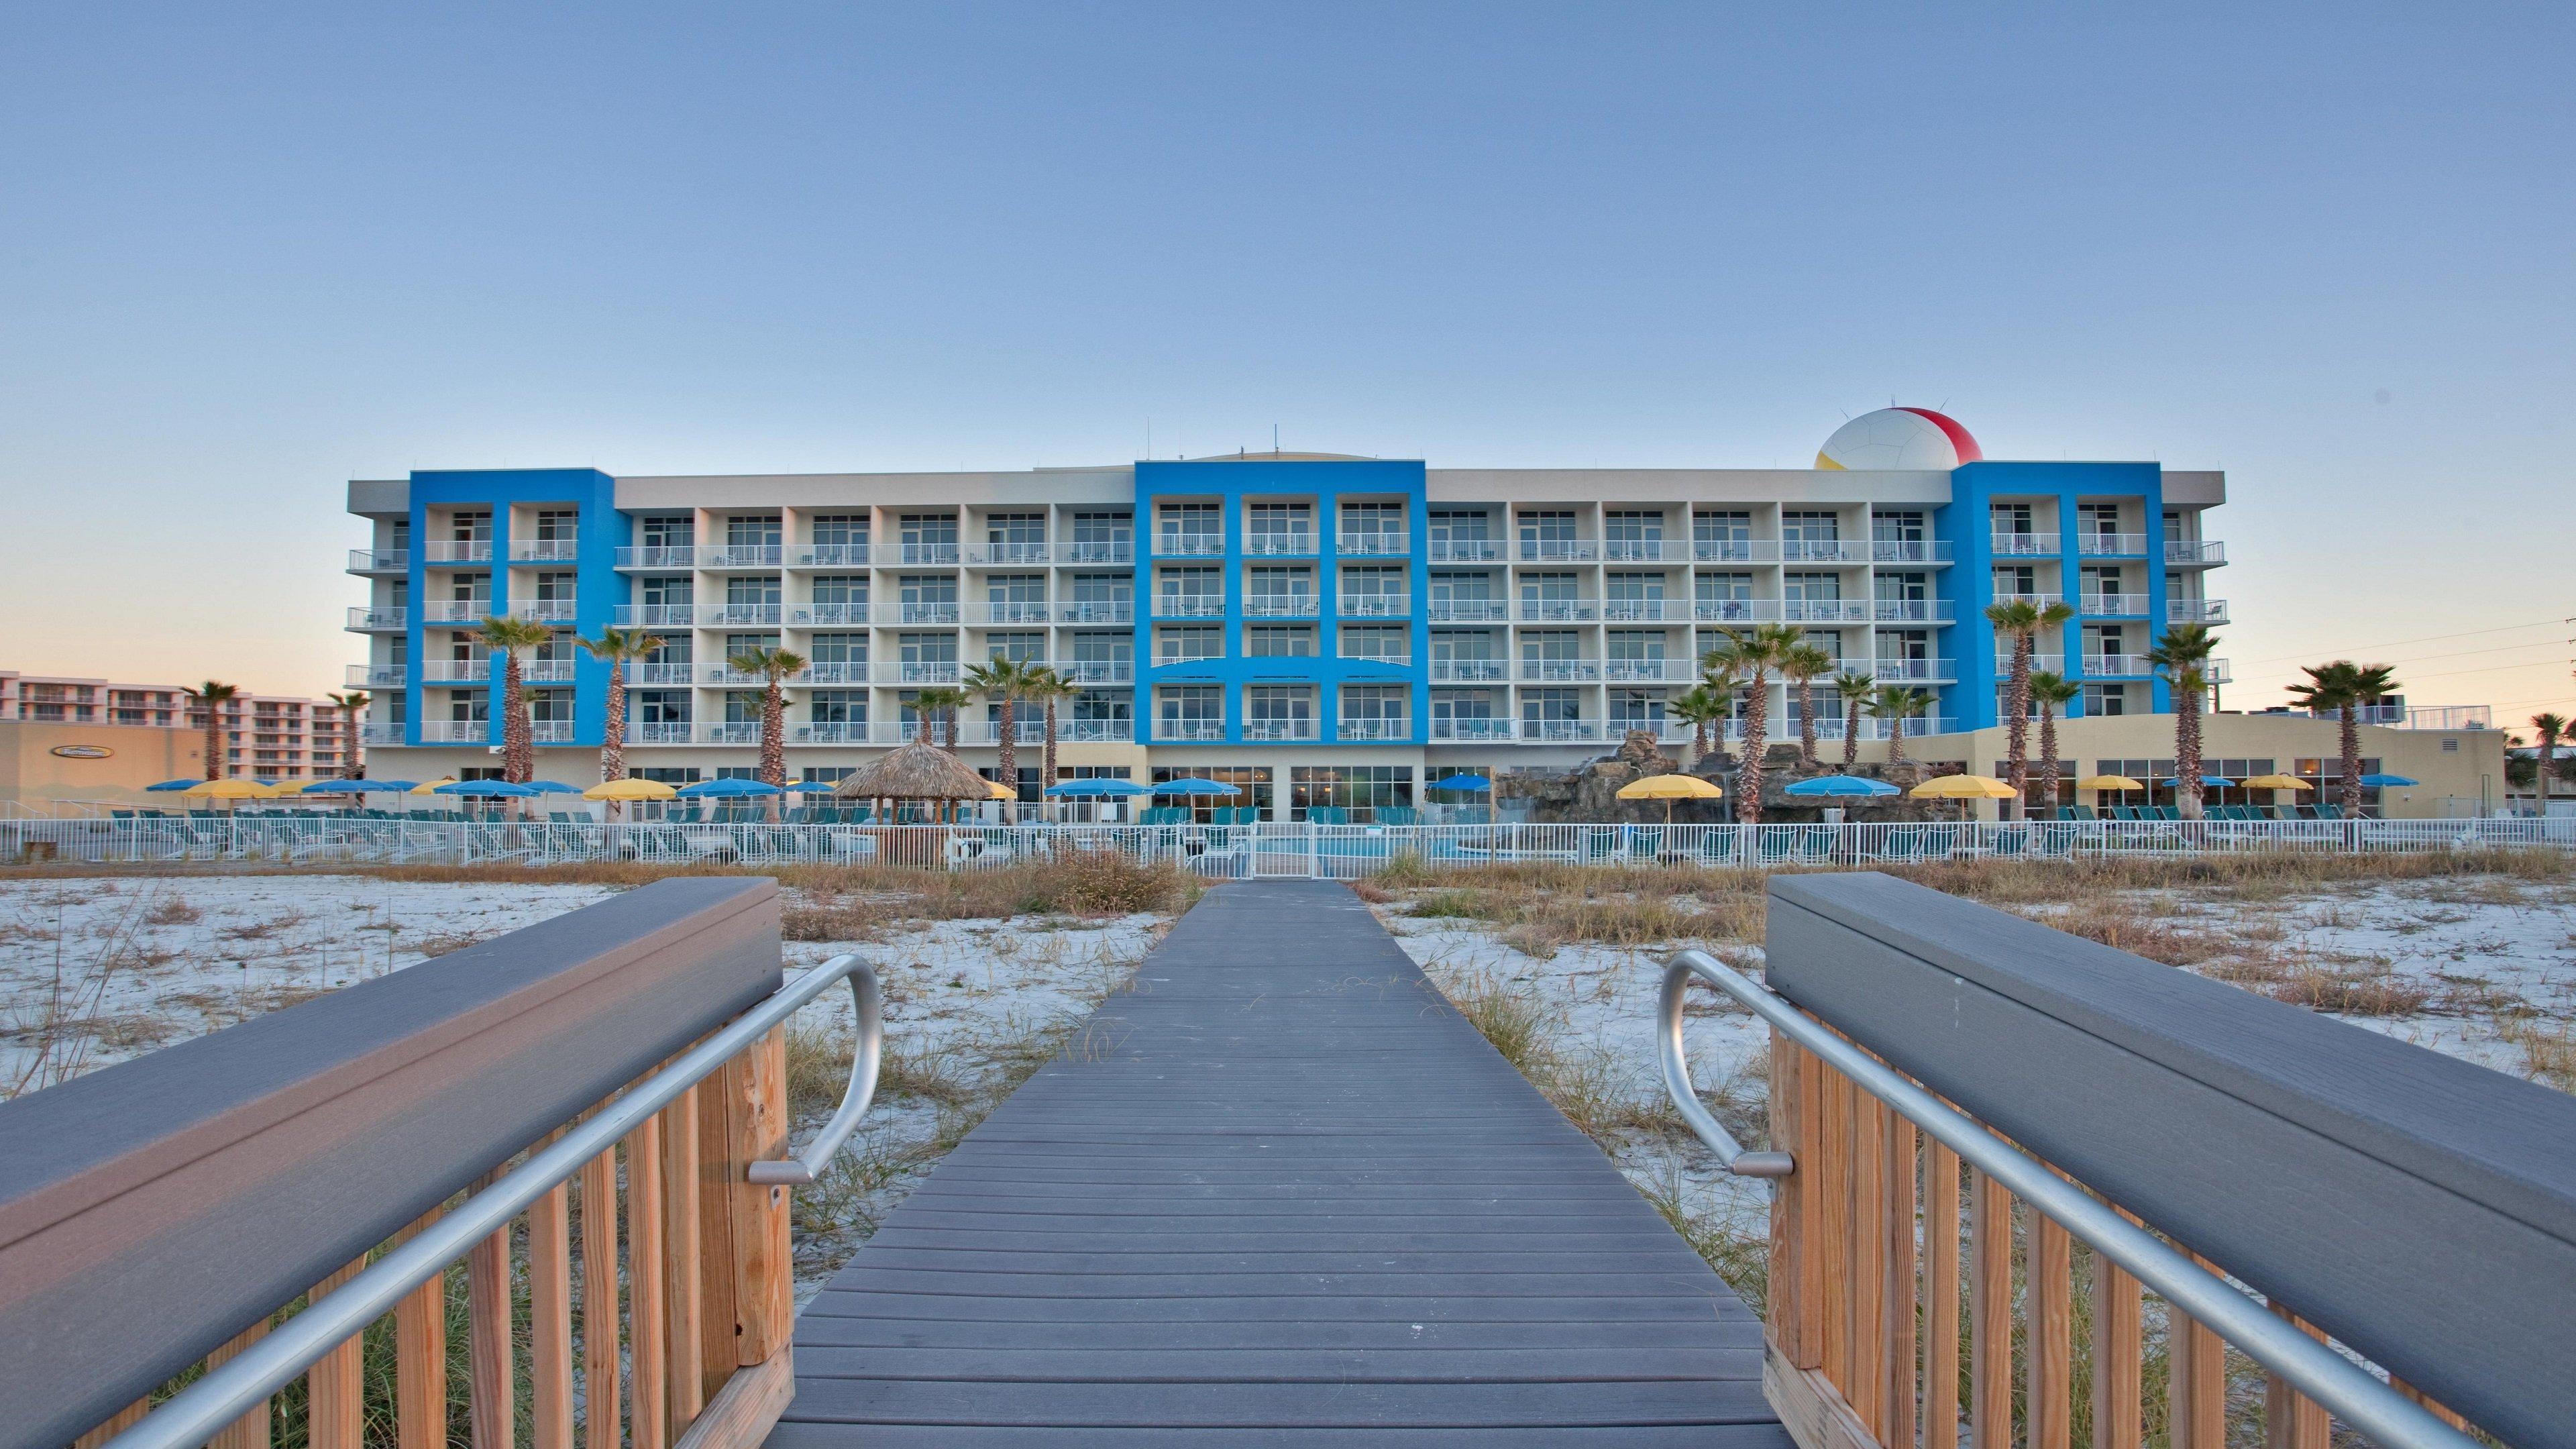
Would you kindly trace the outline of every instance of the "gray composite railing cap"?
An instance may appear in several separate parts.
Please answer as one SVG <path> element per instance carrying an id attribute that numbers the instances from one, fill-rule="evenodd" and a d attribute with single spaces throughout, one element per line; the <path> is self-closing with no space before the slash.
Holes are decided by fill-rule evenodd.
<path id="1" fill-rule="evenodd" d="M 762 876 L 663 880 L 438 959 L 0 1105 L 0 1384 L 0 1449 L 56 1449 L 607 1094 L 777 989 L 781 980 L 776 883 Z"/>
<path id="2" fill-rule="evenodd" d="M 1766 975 L 1772 988 L 1981 1119 L 2517 1444 L 2576 1443 L 2576 1318 L 2565 1306 L 2576 1299 L 2576 1098 L 1883 874 L 1852 873 L 1772 878 Z"/>

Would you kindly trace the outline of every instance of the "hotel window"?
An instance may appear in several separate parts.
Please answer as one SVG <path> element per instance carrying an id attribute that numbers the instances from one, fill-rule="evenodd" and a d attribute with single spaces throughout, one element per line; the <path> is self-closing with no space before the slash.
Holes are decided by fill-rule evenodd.
<path id="1" fill-rule="evenodd" d="M 1216 567 L 1194 566 L 1190 567 L 1164 567 L 1158 571 L 1159 606 L 1164 612 L 1181 615 L 1221 613 L 1223 608 L 1224 592 L 1223 570 Z"/>
<path id="2" fill-rule="evenodd" d="M 1338 630 L 1338 651 L 1341 657 L 1372 660 L 1394 664 L 1407 664 L 1410 658 L 1410 631 L 1404 627 L 1344 626 Z"/>
<path id="3" fill-rule="evenodd" d="M 959 655 L 957 636 L 949 633 L 903 633 L 897 635 L 899 661 L 913 677 L 937 679 L 954 678 Z"/>
<path id="4" fill-rule="evenodd" d="M 1535 510 L 1522 512 L 1517 516 L 1521 558 L 1525 560 L 1571 559 L 1579 556 L 1576 550 L 1576 514 L 1569 510 Z"/>
<path id="5" fill-rule="evenodd" d="M 1522 720 L 1530 738 L 1571 737 L 1565 727 L 1581 721 L 1581 700 L 1585 691 L 1573 688 L 1527 688 L 1522 691 Z"/>
<path id="6" fill-rule="evenodd" d="M 866 693 L 862 691 L 834 690 L 818 690 L 811 695 L 809 706 L 809 719 L 817 725 L 864 726 L 866 722 Z"/>
<path id="7" fill-rule="evenodd" d="M 1751 514 L 1746 510 L 1702 510 L 1693 513 L 1694 552 L 1698 559 L 1717 561 L 1748 561 L 1752 558 L 1751 539 Z"/>
<path id="8" fill-rule="evenodd" d="M 1044 622 L 1048 616 L 1046 601 L 1046 576 L 1042 574 L 991 575 L 987 581 L 987 601 L 992 622 Z"/>
<path id="9" fill-rule="evenodd" d="M 1344 738 L 1354 739 L 1401 739 L 1409 732 L 1406 726 L 1410 689 L 1399 685 L 1344 685 L 1340 691 L 1340 707 Z"/>
<path id="10" fill-rule="evenodd" d="M 637 522 L 641 546 L 650 549 L 691 547 L 694 541 L 694 518 L 687 515 L 658 515 L 641 517 Z"/>
<path id="11" fill-rule="evenodd" d="M 2124 591 L 2123 571 L 2118 565 L 2084 565 L 2079 570 L 2080 596 L 2087 601 L 2096 600 L 2103 596 L 2121 595 Z"/>
<path id="12" fill-rule="evenodd" d="M 1408 809 L 1413 805 L 1413 769 L 1409 766 L 1382 765 L 1300 766 L 1291 769 L 1290 819 L 1307 820 L 1318 810 L 1336 812 L 1345 823 L 1372 823 L 1378 811 L 1391 808 Z"/>
<path id="13" fill-rule="evenodd" d="M 1541 679 L 1565 679 L 1582 677 L 1580 633 L 1572 630 L 1523 630 L 1519 637 L 1522 650 L 1522 667 L 1526 677 Z"/>
<path id="14" fill-rule="evenodd" d="M 907 514 L 899 516 L 901 562 L 909 564 L 954 564 L 958 558 L 958 518 L 953 514 Z"/>
<path id="15" fill-rule="evenodd" d="M 722 696 L 723 722 L 729 725 L 758 725 L 762 719 L 763 696 L 761 692 L 746 690 L 728 690 Z"/>
<path id="16" fill-rule="evenodd" d="M 2027 596 L 2036 594 L 2036 568 L 2028 565 L 1998 565 L 1992 569 L 1992 591 L 1999 601 L 2015 596 Z"/>
<path id="17" fill-rule="evenodd" d="M 899 621 L 911 623 L 955 623 L 958 617 L 958 587 L 955 575 L 898 575 Z"/>
<path id="18" fill-rule="evenodd" d="M 1880 630 L 1874 637 L 1879 670 L 1890 675 L 1890 681 L 1920 677 L 1920 670 L 1909 670 L 1908 666 L 1926 663 L 1932 658 L 1929 632 L 1924 630 Z"/>
<path id="19" fill-rule="evenodd" d="M 1466 617 L 1489 617 L 1488 606 L 1494 603 L 1496 597 L 1493 576 L 1484 572 L 1435 572 L 1430 575 L 1429 585 L 1434 612 Z"/>
<path id="20" fill-rule="evenodd" d="M 1662 618 L 1666 587 L 1665 577 L 1661 573 L 1611 571 L 1605 577 L 1604 618 L 1650 620 Z"/>
<path id="21" fill-rule="evenodd" d="M 1662 557 L 1665 517 L 1660 511 L 1615 510 L 1605 513 L 1603 529 L 1603 558 L 1650 560 Z"/>
<path id="22" fill-rule="evenodd" d="M 809 654 L 815 676 L 855 683 L 866 682 L 869 653 L 869 636 L 864 633 L 816 633 L 809 636 Z"/>
<path id="23" fill-rule="evenodd" d="M 1610 629 L 1605 632 L 1605 677 L 1614 679 L 1660 680 L 1665 665 L 1667 642 L 1662 631 Z"/>
<path id="24" fill-rule="evenodd" d="M 1223 629 L 1219 626 L 1167 626 L 1159 626 L 1156 631 L 1156 659 L 1159 666 L 1224 658 Z"/>
<path id="25" fill-rule="evenodd" d="M 994 561 L 1017 562 L 1044 562 L 1046 555 L 1046 515 L 1041 512 L 1013 512 L 988 515 L 986 524 L 987 544 L 992 547 Z"/>
<path id="26" fill-rule="evenodd" d="M 1306 553 L 1314 551 L 1313 505 L 1302 503 L 1254 503 L 1249 506 L 1246 552 L 1262 554 Z"/>
<path id="27" fill-rule="evenodd" d="M 493 515 L 489 510 L 460 510 L 450 515 L 450 537 L 452 541 L 462 543 L 489 543 L 492 537 Z"/>
<path id="28" fill-rule="evenodd" d="M 781 519 L 775 514 L 730 515 L 726 519 L 726 544 L 730 547 L 775 547 L 781 543 Z"/>
<path id="29" fill-rule="evenodd" d="M 1249 657 L 1314 657 L 1318 653 L 1315 626 L 1299 624 L 1250 624 L 1245 628 L 1246 652 Z"/>
<path id="30" fill-rule="evenodd" d="M 1482 511 L 1434 510 L 1427 517 L 1431 560 L 1475 561 L 1494 558 L 1499 555 L 1494 545 L 1491 516 Z"/>
<path id="31" fill-rule="evenodd" d="M 1220 506 L 1213 503 L 1164 503 L 1158 509 L 1160 552 L 1182 555 L 1204 555 L 1223 553 L 1223 520 Z"/>
<path id="32" fill-rule="evenodd" d="M 1295 616 L 1314 613 L 1316 601 L 1314 570 L 1301 567 L 1256 566 L 1247 570 L 1246 613 L 1278 616 Z"/>
<path id="33" fill-rule="evenodd" d="M 2088 683 L 2082 687 L 2082 710 L 2086 716 L 2114 716 L 2127 714 L 2129 690 L 2125 685 Z"/>
<path id="34" fill-rule="evenodd" d="M 1134 643 L 1131 633 L 1073 632 L 1069 641 L 1070 657 L 1076 665 L 1085 666 L 1081 673 L 1106 678 L 1113 672 L 1126 672 L 1133 669 Z"/>
<path id="35" fill-rule="evenodd" d="M 802 767 L 800 777 L 803 781 L 835 784 L 855 773 L 857 766 L 809 766 Z"/>
<path id="36" fill-rule="evenodd" d="M 1782 515 L 1783 559 L 1792 561 L 1805 559 L 1828 560 L 1840 557 L 1838 513 L 1830 511 L 1804 510 L 1785 510 Z"/>
<path id="37" fill-rule="evenodd" d="M 1213 685 L 1175 685 L 1158 689 L 1158 728 L 1180 737 L 1192 737 L 1222 730 L 1224 719 L 1223 688 Z"/>
<path id="38" fill-rule="evenodd" d="M 2079 504 L 2078 509 L 2078 528 L 2084 536 L 2102 539 L 2116 537 L 2120 532 L 2120 507 L 2116 504 Z"/>
<path id="39" fill-rule="evenodd" d="M 2025 539 L 2035 534 L 2033 509 L 2029 503 L 1998 503 L 1990 505 L 1990 517 L 1993 533 L 1999 538 Z"/>
<path id="40" fill-rule="evenodd" d="M 1339 579 L 1343 613 L 1390 615 L 1406 613 L 1407 571 L 1403 566 L 1344 565 Z"/>
<path id="41" fill-rule="evenodd" d="M 1725 623 L 1749 622 L 1752 616 L 1753 576 L 1749 573 L 1735 572 L 1703 573 L 1695 575 L 1696 615 L 1701 620 Z"/>
<path id="42" fill-rule="evenodd" d="M 997 632 L 986 635 L 987 658 L 991 660 L 1010 660 L 1022 663 L 1045 663 L 1047 656 L 1047 635 L 1041 631 Z"/>
<path id="43" fill-rule="evenodd" d="M 1245 688 L 1245 733 L 1248 738 L 1297 739 L 1314 737 L 1314 691 L 1310 685 L 1250 685 Z"/>
<path id="44" fill-rule="evenodd" d="M 811 562 L 824 566 L 866 563 L 871 527 L 868 514 L 832 514 L 813 516 L 811 524 L 813 550 Z"/>
<path id="45" fill-rule="evenodd" d="M 1871 536 L 1874 543 L 1911 546 L 1923 544 L 1928 536 L 1925 513 L 1913 511 L 1875 512 L 1871 515 Z"/>
<path id="46" fill-rule="evenodd" d="M 1124 562 L 1129 559 L 1132 546 L 1133 523 L 1130 515 L 1123 513 L 1097 512 L 1077 512 L 1072 519 L 1072 562 Z"/>
<path id="47" fill-rule="evenodd" d="M 1462 681 L 1485 680 L 1498 681 L 1505 677 L 1495 633 L 1483 630 L 1435 630 L 1429 636 L 1434 679 L 1450 678 Z"/>
<path id="48" fill-rule="evenodd" d="M 729 576 L 726 581 L 726 603 L 729 609 L 775 608 L 781 602 L 781 583 L 776 575 Z"/>
<path id="49" fill-rule="evenodd" d="M 1842 598 L 1839 575 L 1834 573 L 1790 572 L 1783 576 L 1784 597 L 1788 600 L 1810 602 L 1839 602 Z"/>
<path id="50" fill-rule="evenodd" d="M 1586 617 L 1578 598 L 1579 576 L 1572 573 L 1527 573 L 1521 577 L 1521 610 L 1524 619 L 1547 620 L 1570 620 Z"/>
<path id="51" fill-rule="evenodd" d="M 1159 785 L 1186 778 L 1202 778 L 1237 787 L 1238 795 L 1223 797 L 1197 797 L 1185 799 L 1178 808 L 1190 808 L 1197 823 L 1212 823 L 1214 810 L 1236 808 L 1265 809 L 1273 797 L 1272 772 L 1269 767 L 1213 766 L 1190 764 L 1182 766 L 1157 766 L 1152 768 L 1151 783 Z"/>
<path id="52" fill-rule="evenodd" d="M 865 623 L 869 594 L 869 575 L 817 575 L 812 582 L 814 610 L 813 623 Z"/>
<path id="53" fill-rule="evenodd" d="M 1346 551 L 1377 553 L 1399 553 L 1405 551 L 1405 505 L 1401 503 L 1362 502 L 1342 504 L 1338 507 L 1339 547 Z"/>
<path id="54" fill-rule="evenodd" d="M 547 543 L 577 543 L 579 512 L 574 509 L 541 509 L 535 515 L 535 539 Z"/>
<path id="55" fill-rule="evenodd" d="M 1608 725 L 1613 734 L 1623 735 L 1632 731 L 1661 732 L 1665 723 L 1665 700 L 1662 695 L 1633 690 L 1611 690 L 1608 699 Z M 1794 691 L 1791 704 L 1794 710 Z"/>

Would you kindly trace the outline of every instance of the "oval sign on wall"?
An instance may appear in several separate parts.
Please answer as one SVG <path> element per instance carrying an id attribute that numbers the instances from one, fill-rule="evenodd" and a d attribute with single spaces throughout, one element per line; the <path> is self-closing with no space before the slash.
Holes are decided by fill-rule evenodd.
<path id="1" fill-rule="evenodd" d="M 60 757 L 81 760 L 94 760 L 110 758 L 114 752 L 111 748 L 97 745 L 62 745 L 51 748 L 50 754 Z"/>

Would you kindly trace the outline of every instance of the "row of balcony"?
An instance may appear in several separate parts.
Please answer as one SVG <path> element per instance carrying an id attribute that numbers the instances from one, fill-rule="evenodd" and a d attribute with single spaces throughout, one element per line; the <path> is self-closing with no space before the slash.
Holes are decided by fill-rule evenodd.
<path id="1" fill-rule="evenodd" d="M 2165 539 L 2160 542 L 2149 535 L 2122 533 L 2078 533 L 2075 553 L 2082 558 L 2157 558 L 2170 566 L 2213 566 L 2225 563 L 2224 543 L 2216 541 Z M 2000 533 L 1991 536 L 1991 554 L 2007 558 L 2040 558 L 2061 556 L 2065 551 L 2061 537 L 2054 533 Z"/>
<path id="2" fill-rule="evenodd" d="M 1431 719 L 1424 733 L 1431 743 L 1588 744 L 1614 742 L 1641 728 L 1674 745 L 1694 739 L 1694 728 L 1671 718 L 1546 719 L 1440 714 Z M 1411 741 L 1414 729 L 1405 718 L 1351 718 L 1329 723 L 1306 717 L 1243 720 L 1231 733 L 1225 721 L 1200 718 L 1155 719 L 1149 736 L 1154 743 L 1223 743 L 1231 738 L 1264 743 L 1359 743 Z M 758 745 L 762 728 L 757 722 L 652 721 L 629 724 L 629 745 Z M 904 720 L 787 723 L 786 744 L 897 746 L 916 738 L 916 726 Z M 497 743 L 497 731 L 490 721 L 429 720 L 419 724 L 419 744 L 482 745 Z M 1058 743 L 1124 742 L 1134 737 L 1134 725 L 1126 719 L 1058 719 Z M 962 747 L 991 747 L 998 742 L 999 727 L 992 721 L 968 720 L 959 723 L 958 742 Z M 568 720 L 536 720 L 531 724 L 533 744 L 571 744 L 574 729 Z M 400 723 L 370 724 L 364 742 L 378 748 L 410 744 Z M 1042 720 L 1015 721 L 1014 742 L 1022 748 L 1043 748 L 1045 732 Z M 1946 716 L 1906 720 L 1907 737 L 1949 733 L 1954 726 Z M 1820 716 L 1815 720 L 1819 739 L 1839 741 L 1845 732 L 1845 718 Z M 1894 732 L 1891 720 L 1863 718 L 1860 738 L 1884 741 Z M 1741 740 L 1742 722 L 1731 720 L 1709 726 L 1711 740 Z M 1795 717 L 1775 719 L 1771 739 L 1795 739 L 1799 732 Z M 944 727 L 933 725 L 934 739 L 945 739 Z"/>
<path id="3" fill-rule="evenodd" d="M 2078 595 L 2073 601 L 2080 616 L 2152 618 L 2152 596 L 2142 593 Z M 2170 597 L 2166 600 L 2165 619 L 2168 623 L 2228 624 L 2229 620 L 2227 601 Z M 2024 602 L 2043 609 L 2068 602 L 2066 595 L 2036 591 L 2032 593 L 1999 593 L 1994 596 L 1994 603 Z"/>
<path id="4" fill-rule="evenodd" d="M 761 724 L 751 721 L 714 722 L 650 721 L 629 723 L 626 739 L 632 745 L 690 744 L 757 745 L 761 738 Z M 785 737 L 789 744 L 903 744 L 915 738 L 915 725 L 909 721 L 885 720 L 874 722 L 788 722 Z M 418 725 L 420 744 L 498 744 L 498 727 L 489 720 L 424 720 Z M 1056 734 L 1059 743 L 1118 742 L 1133 739 L 1134 728 L 1129 721 L 1059 717 Z M 571 722 L 556 718 L 531 721 L 533 743 L 541 745 L 568 745 L 575 735 Z M 999 727 L 990 720 L 960 720 L 959 743 L 965 746 L 992 746 L 998 742 Z M 400 746 L 408 743 L 402 723 L 370 724 L 363 739 L 372 746 Z M 1042 718 L 1015 720 L 1014 739 L 1019 746 L 1042 747 L 1046 737 Z M 934 725 L 934 739 L 945 739 L 944 728 Z"/>

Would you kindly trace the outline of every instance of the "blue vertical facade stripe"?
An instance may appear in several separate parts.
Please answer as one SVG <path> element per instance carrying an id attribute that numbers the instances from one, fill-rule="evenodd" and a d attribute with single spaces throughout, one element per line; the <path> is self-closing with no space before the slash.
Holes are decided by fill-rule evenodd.
<path id="1" fill-rule="evenodd" d="M 1951 543 L 1956 594 L 1958 683 L 1944 690 L 1943 711 L 1964 731 L 2001 724 L 1994 686 L 2009 672 L 2009 657 L 1999 657 L 1993 632 L 1984 622 L 1983 610 L 1995 601 L 1991 506 L 1998 501 L 2052 504 L 2057 515 L 2058 557 L 2028 560 L 2037 566 L 2057 565 L 2057 593 L 2079 602 L 2082 558 L 2078 551 L 2079 503 L 2138 503 L 2149 550 L 2145 565 L 2149 612 L 2146 631 L 2151 637 L 2163 629 L 2167 605 L 2161 546 L 2163 527 L 2162 470 L 2156 463 L 1980 461 L 1952 471 L 1952 500 L 1935 518 L 1935 535 Z M 2094 616 L 2078 616 L 2055 641 L 2041 639 L 2036 652 L 2064 654 L 2070 679 L 2082 680 L 2082 625 Z M 2153 682 L 2151 712 L 2170 711 L 2169 689 L 2161 679 Z M 2080 700 L 2069 715 L 2082 716 Z"/>

